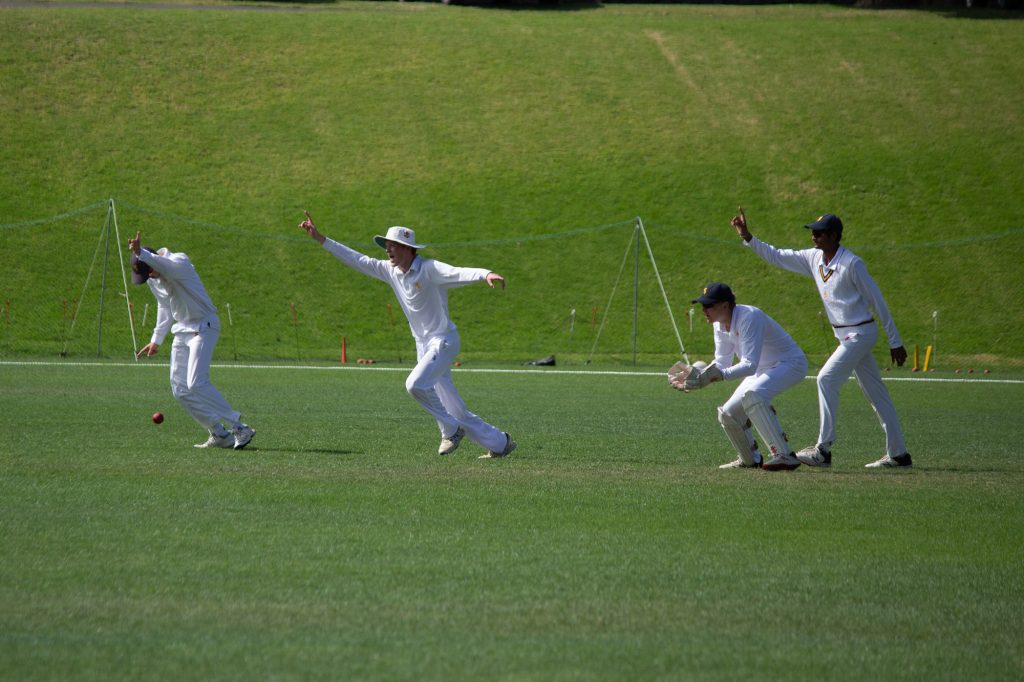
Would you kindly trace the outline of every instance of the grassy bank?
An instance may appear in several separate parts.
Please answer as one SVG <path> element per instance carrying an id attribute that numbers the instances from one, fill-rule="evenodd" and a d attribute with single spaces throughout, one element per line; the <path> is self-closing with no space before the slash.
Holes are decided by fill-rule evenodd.
<path id="1" fill-rule="evenodd" d="M 611 297 L 633 227 L 578 231 L 642 217 L 674 310 L 683 330 L 689 298 L 711 278 L 731 282 L 743 301 L 761 306 L 786 326 L 812 357 L 827 352 L 813 284 L 763 265 L 736 244 L 727 222 L 742 203 L 757 234 L 781 247 L 807 244 L 803 223 L 827 210 L 840 214 L 848 226 L 845 241 L 868 260 L 909 346 L 938 342 L 940 357 L 1011 364 L 1024 358 L 1024 342 L 1015 331 L 1022 311 L 1024 231 L 1014 204 L 1024 180 L 1020 119 L 1024 96 L 1008 84 L 1024 81 L 1024 34 L 1020 22 L 920 12 L 868 11 L 831 7 L 615 6 L 565 12 L 511 11 L 418 4 L 358 3 L 343 11 L 310 13 L 7 8 L 0 12 L 3 33 L 0 216 L 1 297 L 11 302 L 0 333 L 0 352 L 51 355 L 69 344 L 63 300 L 99 307 L 98 277 L 87 282 L 106 209 L 23 227 L 18 225 L 116 197 L 124 232 L 142 229 L 146 241 L 190 252 L 220 308 L 232 304 L 243 357 L 334 358 L 344 335 L 365 356 L 395 358 L 410 347 L 404 330 L 390 325 L 387 290 L 348 271 L 296 234 L 302 208 L 310 208 L 327 234 L 363 247 L 390 224 L 409 224 L 433 247 L 424 253 L 448 262 L 493 268 L 510 279 L 504 294 L 475 289 L 455 292 L 452 305 L 466 351 L 513 362 L 555 353 L 588 356 L 597 334 L 590 322 L 613 301 L 597 355 L 612 362 L 632 354 L 632 260 Z M 640 267 L 640 353 L 661 364 L 678 348 L 647 259 Z M 83 310 L 70 345 L 72 355 L 93 353 L 96 311 Z M 122 307 L 107 322 L 108 354 L 122 354 L 131 344 Z M 684 343 L 706 352 L 709 333 L 700 326 Z M 139 319 L 147 292 L 130 292 Z M 570 310 L 578 321 L 570 337 Z"/>

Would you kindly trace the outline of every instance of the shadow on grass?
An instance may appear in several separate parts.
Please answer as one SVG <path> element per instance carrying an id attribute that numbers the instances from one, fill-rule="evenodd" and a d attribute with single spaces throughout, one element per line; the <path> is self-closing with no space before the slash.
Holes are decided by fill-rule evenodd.
<path id="1" fill-rule="evenodd" d="M 224 4 L 209 4 L 200 0 L 190 3 L 166 2 L 119 2 L 115 0 L 74 0 L 49 2 L 37 0 L 0 0 L 0 7 L 26 7 L 55 9 L 98 8 L 164 10 L 177 9 L 203 10 L 312 12 L 323 11 L 356 12 L 365 10 L 356 5 L 339 6 L 336 0 L 265 0 L 260 4 L 255 4 L 254 0 L 230 0 Z M 985 5 L 982 0 L 974 0 L 975 6 L 967 7 L 967 0 L 961 3 L 950 0 L 927 4 L 912 1 L 896 2 L 889 0 L 861 0 L 857 1 L 837 1 L 827 4 L 864 10 L 915 10 L 955 19 L 1012 20 L 1023 20 L 1022 0 L 1006 0 L 1006 7 L 999 7 L 999 0 Z M 569 12 L 599 9 L 606 5 L 643 3 L 647 0 L 614 2 L 588 1 L 528 0 L 436 0 L 436 4 L 452 4 L 487 9 Z M 721 4 L 739 6 L 784 5 L 792 4 L 791 0 L 724 0 L 714 3 L 710 0 L 694 0 L 690 2 L 668 2 L 664 4 L 687 5 Z M 374 11 L 373 6 L 368 4 L 365 11 Z"/>
<path id="2" fill-rule="evenodd" d="M 933 465 L 921 466 L 916 463 L 910 469 L 856 470 L 819 469 L 809 475 L 851 477 L 849 476 L 866 477 L 871 476 L 875 477 L 882 476 L 909 476 L 915 473 L 928 474 L 938 473 L 945 474 L 962 474 L 966 475 L 983 474 L 1003 474 L 1013 472 L 1013 468 L 991 468 L 954 466 L 937 466 Z M 803 471 L 812 472 L 813 470 L 808 467 L 800 467 Z M 795 473 L 793 472 L 774 472 L 778 473 Z"/>
<path id="3" fill-rule="evenodd" d="M 836 0 L 825 4 L 862 10 L 914 10 L 951 18 L 1024 20 L 1024 12 L 1020 11 L 1024 0 L 969 0 L 940 0 Z M 486 9 L 571 12 L 585 10 L 599 9 L 607 5 L 647 4 L 651 0 L 585 1 L 563 0 L 436 0 L 445 4 L 468 6 Z M 678 1 L 667 0 L 666 5 L 712 5 L 750 6 L 793 5 L 792 0 L 700 0 Z M 803 4 L 814 4 L 816 0 L 806 0 Z"/>
<path id="4" fill-rule="evenodd" d="M 961 6 L 944 6 L 940 5 L 932 6 L 904 6 L 894 5 L 886 7 L 858 7 L 858 9 L 876 10 L 880 12 L 890 10 L 914 10 L 949 19 L 996 20 L 1024 20 L 1024 11 L 1012 8 L 1002 9 L 995 9 L 969 8 Z"/>
<path id="5" fill-rule="evenodd" d="M 932 466 L 922 467 L 915 464 L 913 470 L 928 473 L 943 473 L 966 474 L 1003 474 L 1011 472 L 1015 470 L 1011 468 L 987 468 L 973 467 L 951 466 Z"/>
<path id="6" fill-rule="evenodd" d="M 244 452 L 263 453 L 270 453 L 277 452 L 299 454 L 314 454 L 337 455 L 341 456 L 363 454 L 366 452 L 341 449 L 323 448 L 296 448 L 274 447 L 266 447 L 262 448 L 256 447 L 247 447 Z"/>
<path id="7" fill-rule="evenodd" d="M 489 9 L 558 12 L 573 12 L 603 8 L 603 2 L 563 2 L 539 0 L 533 1 L 499 0 L 452 0 L 446 4 L 475 7 L 482 9 Z"/>

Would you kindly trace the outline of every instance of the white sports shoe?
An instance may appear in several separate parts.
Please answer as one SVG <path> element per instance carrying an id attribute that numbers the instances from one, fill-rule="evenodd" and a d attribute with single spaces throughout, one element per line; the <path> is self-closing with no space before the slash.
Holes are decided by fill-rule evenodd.
<path id="1" fill-rule="evenodd" d="M 207 440 L 203 443 L 195 444 L 194 447 L 202 449 L 207 448 L 233 448 L 235 445 L 235 439 L 233 435 L 229 434 L 222 436 L 218 436 L 211 434 Z"/>
<path id="2" fill-rule="evenodd" d="M 459 446 L 465 435 L 465 430 L 460 426 L 454 434 L 448 438 L 442 438 L 438 451 L 438 455 L 448 455 L 455 451 Z"/>
<path id="3" fill-rule="evenodd" d="M 507 432 L 504 434 L 507 440 L 505 448 L 500 452 L 489 451 L 485 454 L 480 456 L 479 458 L 499 458 L 504 457 L 512 453 L 517 448 L 517 444 Z"/>
<path id="4" fill-rule="evenodd" d="M 791 471 L 797 469 L 801 463 L 796 457 L 793 452 L 788 454 L 780 454 L 774 455 L 762 465 L 762 469 L 769 471 Z"/>
<path id="5" fill-rule="evenodd" d="M 721 465 L 717 468 L 723 469 L 742 468 L 761 468 L 763 461 L 759 458 L 752 464 L 747 464 L 738 456 L 734 461 Z"/>
<path id="6" fill-rule="evenodd" d="M 233 443 L 232 447 L 237 450 L 244 449 L 252 439 L 256 431 L 246 424 L 241 424 L 238 428 L 233 430 Z"/>
<path id="7" fill-rule="evenodd" d="M 822 445 L 818 444 L 804 448 L 796 453 L 796 458 L 802 463 L 810 466 L 827 468 L 831 466 L 831 452 Z"/>
<path id="8" fill-rule="evenodd" d="M 889 456 L 888 454 L 876 461 L 865 465 L 866 468 L 908 468 L 912 467 L 912 459 L 909 452 L 893 457 Z"/>

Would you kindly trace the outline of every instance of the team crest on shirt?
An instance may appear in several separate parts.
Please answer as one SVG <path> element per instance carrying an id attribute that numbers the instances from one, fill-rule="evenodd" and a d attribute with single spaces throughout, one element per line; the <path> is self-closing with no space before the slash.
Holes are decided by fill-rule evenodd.
<path id="1" fill-rule="evenodd" d="M 420 282 L 416 282 L 414 285 L 415 289 L 420 290 L 422 289 L 422 285 Z"/>
<path id="2" fill-rule="evenodd" d="M 827 272 L 824 268 L 822 264 L 819 264 L 819 273 L 823 282 L 827 282 L 834 273 L 836 269 L 829 269 Z"/>

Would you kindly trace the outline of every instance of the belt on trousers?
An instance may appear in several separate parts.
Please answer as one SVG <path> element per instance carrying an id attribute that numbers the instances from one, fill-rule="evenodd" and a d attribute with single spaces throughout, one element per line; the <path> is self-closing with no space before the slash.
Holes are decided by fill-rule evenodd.
<path id="1" fill-rule="evenodd" d="M 874 322 L 874 318 L 869 318 L 868 320 L 861 322 L 853 324 L 845 325 L 837 325 L 833 324 L 832 327 L 836 329 L 853 327 L 865 325 Z"/>

